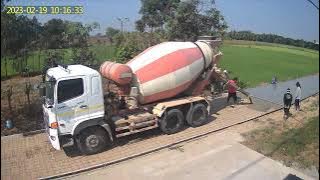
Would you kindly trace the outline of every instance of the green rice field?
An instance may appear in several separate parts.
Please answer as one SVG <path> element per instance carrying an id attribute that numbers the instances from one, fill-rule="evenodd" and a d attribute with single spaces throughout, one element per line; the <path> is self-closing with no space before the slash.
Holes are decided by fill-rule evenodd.
<path id="1" fill-rule="evenodd" d="M 221 48 L 224 55 L 220 63 L 220 67 L 229 71 L 232 77 L 238 77 L 240 81 L 245 82 L 250 87 L 258 85 L 262 83 L 269 83 L 274 75 L 280 80 L 286 80 L 304 76 L 317 73 L 319 72 L 319 52 L 307 49 L 268 43 L 261 43 L 246 41 L 225 41 Z M 101 62 L 107 60 L 113 59 L 115 55 L 115 46 L 98 45 L 89 47 L 96 56 L 98 61 Z M 27 63 L 32 72 L 41 70 L 44 60 L 46 57 L 45 52 L 35 52 L 28 57 Z M 64 49 L 55 51 L 63 51 L 63 63 L 71 63 L 70 59 L 72 53 L 71 49 Z M 9 76 L 13 75 L 18 73 L 13 67 L 13 60 L 9 60 L 7 66 Z M 4 61 L 2 58 L 1 63 L 1 77 L 5 77 L 5 70 Z"/>
<path id="2" fill-rule="evenodd" d="M 282 47 L 259 45 L 243 45 L 223 44 L 222 51 L 224 55 L 221 61 L 220 67 L 226 69 L 230 72 L 232 77 L 236 76 L 250 87 L 258 85 L 262 83 L 269 83 L 274 75 L 281 81 L 292 79 L 304 76 L 311 74 L 319 73 L 319 53 L 315 51 L 304 51 L 300 49 L 291 49 L 286 47 Z"/>

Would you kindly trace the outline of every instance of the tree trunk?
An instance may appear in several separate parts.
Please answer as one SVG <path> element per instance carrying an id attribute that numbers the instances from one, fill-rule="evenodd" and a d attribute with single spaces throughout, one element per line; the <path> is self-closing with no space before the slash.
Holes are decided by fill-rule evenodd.
<path id="1" fill-rule="evenodd" d="M 23 57 L 20 57 L 20 61 L 19 70 L 20 75 L 22 75 L 23 67 Z"/>
<path id="2" fill-rule="evenodd" d="M 9 109 L 10 113 L 12 113 L 11 97 L 12 95 L 12 86 L 10 86 L 6 91 L 6 93 L 8 101 Z"/>
<path id="3" fill-rule="evenodd" d="M 26 51 L 24 55 L 25 63 L 25 67 L 29 66 L 28 65 L 28 60 Z"/>
<path id="4" fill-rule="evenodd" d="M 30 93 L 28 93 L 27 95 L 28 109 L 30 113 L 31 111 L 30 98 Z"/>
<path id="5" fill-rule="evenodd" d="M 8 96 L 8 102 L 10 113 L 12 112 L 11 100 L 11 96 Z"/>
<path id="6" fill-rule="evenodd" d="M 32 67 L 33 72 L 35 69 L 35 62 L 36 58 L 34 52 L 35 51 L 32 52 L 33 54 Z M 31 72 L 31 67 L 30 70 Z"/>
<path id="7" fill-rule="evenodd" d="M 41 54 L 41 49 L 40 47 L 38 58 L 38 67 L 39 71 L 41 71 L 40 62 L 41 64 L 40 60 Z"/>
<path id="8" fill-rule="evenodd" d="M 8 78 L 7 65 L 7 57 L 6 56 L 4 57 L 5 61 L 5 78 L 7 79 Z"/>
<path id="9" fill-rule="evenodd" d="M 30 82 L 27 82 L 26 85 L 25 93 L 27 97 L 28 109 L 30 113 L 31 106 L 30 105 L 30 96 L 31 86 Z"/>

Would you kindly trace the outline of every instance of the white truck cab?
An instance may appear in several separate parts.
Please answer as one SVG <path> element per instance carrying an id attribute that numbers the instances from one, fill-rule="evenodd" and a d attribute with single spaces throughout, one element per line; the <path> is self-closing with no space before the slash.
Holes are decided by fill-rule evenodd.
<path id="1" fill-rule="evenodd" d="M 105 128 L 101 130 L 101 134 L 107 132 L 109 135 L 110 139 L 112 139 L 110 128 L 104 119 L 104 103 L 102 81 L 100 74 L 95 70 L 82 65 L 70 65 L 66 67 L 60 66 L 48 69 L 46 76 L 45 88 L 45 99 L 43 107 L 44 120 L 51 144 L 55 149 L 60 150 L 62 145 L 74 144 L 73 140 L 77 137 L 80 141 L 76 143 L 82 143 L 82 149 L 88 154 L 95 153 L 95 146 L 98 146 L 102 143 L 97 141 L 107 141 L 104 139 L 90 135 L 82 140 L 78 135 L 82 132 L 86 137 L 86 133 L 81 131 L 92 126 L 100 126 L 94 129 Z"/>

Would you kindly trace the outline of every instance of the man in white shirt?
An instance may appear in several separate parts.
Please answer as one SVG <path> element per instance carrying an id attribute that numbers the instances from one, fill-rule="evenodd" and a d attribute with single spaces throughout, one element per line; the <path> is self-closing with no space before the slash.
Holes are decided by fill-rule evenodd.
<path id="1" fill-rule="evenodd" d="M 298 111 L 300 111 L 300 107 L 301 93 L 301 86 L 299 82 L 297 82 L 296 85 L 297 87 L 295 97 L 295 109 Z"/>

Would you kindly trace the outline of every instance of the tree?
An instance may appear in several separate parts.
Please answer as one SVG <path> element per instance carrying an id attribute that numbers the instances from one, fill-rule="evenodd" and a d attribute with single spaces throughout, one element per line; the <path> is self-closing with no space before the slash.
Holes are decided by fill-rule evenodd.
<path id="1" fill-rule="evenodd" d="M 89 35 L 90 32 L 95 29 L 99 28 L 101 26 L 96 22 L 95 22 L 91 24 L 86 24 L 84 25 L 80 22 L 62 21 L 64 20 L 58 19 L 52 19 L 45 23 L 43 28 L 44 32 L 43 41 L 46 42 L 46 48 L 53 49 L 57 49 L 71 47 L 77 47 L 88 46 L 87 42 Z"/>
<path id="2" fill-rule="evenodd" d="M 86 65 L 90 66 L 96 64 L 96 58 L 92 51 L 90 51 L 88 47 L 82 47 L 80 48 L 73 48 L 72 51 L 72 55 L 73 63 L 78 64 Z"/>
<path id="3" fill-rule="evenodd" d="M 250 31 L 231 31 L 227 33 L 227 37 L 231 38 L 232 39 L 240 40 L 259 41 L 263 42 L 276 43 L 289 45 L 294 46 L 306 48 L 317 50 L 319 50 L 319 46 L 311 42 L 306 41 L 302 39 L 295 40 L 291 38 L 286 38 L 278 35 L 272 34 L 264 34 L 266 33 L 261 34 L 257 34 L 253 33 Z"/>
<path id="4" fill-rule="evenodd" d="M 178 7 L 176 11 L 175 16 L 171 18 L 170 19 L 167 26 L 168 28 L 168 34 L 169 38 L 173 40 L 175 39 L 184 40 L 184 41 L 189 40 L 195 40 L 196 38 L 200 33 L 200 26 L 201 28 L 200 19 L 201 18 L 198 14 L 197 7 L 199 1 L 191 1 L 189 2 L 181 2 Z"/>
<path id="5" fill-rule="evenodd" d="M 1 12 L 1 57 L 3 57 L 5 68 L 5 72 L 7 77 L 7 71 L 8 59 L 13 56 L 17 59 L 20 59 L 20 66 L 18 62 L 13 62 L 17 65 L 15 70 L 21 71 L 23 61 L 26 62 L 27 57 L 24 55 L 29 55 L 28 50 L 35 50 L 37 46 L 36 39 L 38 39 L 38 31 L 41 31 L 41 25 L 35 17 L 31 18 L 31 19 L 26 16 L 22 15 L 17 16 L 13 14 L 8 14 L 5 12 Z"/>
<path id="6" fill-rule="evenodd" d="M 180 2 L 173 17 L 171 17 L 169 21 L 167 26 L 168 28 L 168 32 L 170 39 L 192 40 L 192 41 L 196 40 L 197 36 L 204 35 L 223 35 L 228 26 L 225 21 L 224 18 L 218 10 L 212 5 L 212 7 L 208 7 L 204 10 L 200 11 L 198 6 L 202 5 L 202 1 L 198 0 L 192 0 Z"/>
<path id="7" fill-rule="evenodd" d="M 146 25 L 142 20 L 138 20 L 135 22 L 135 26 L 136 30 L 138 30 L 140 32 L 144 32 L 146 27 Z"/>
<path id="8" fill-rule="evenodd" d="M 110 40 L 112 44 L 113 42 L 114 39 L 113 39 L 116 34 L 120 33 L 120 30 L 110 27 L 109 26 L 106 30 L 106 35 Z"/>
<path id="9" fill-rule="evenodd" d="M 150 28 L 151 32 L 160 30 L 164 29 L 171 40 L 175 39 L 184 40 L 195 40 L 197 36 L 202 35 L 223 35 L 228 26 L 220 12 L 214 6 L 214 1 L 210 0 L 210 3 L 206 0 L 190 0 L 186 1 L 174 0 L 141 0 L 142 5 L 139 12 L 142 16 L 136 23 L 136 29 L 141 32 L 143 32 Z"/>
<path id="10" fill-rule="evenodd" d="M 31 83 L 29 81 L 25 83 L 25 92 L 27 99 L 29 114 L 30 112 L 31 107 L 30 102 L 30 94 L 32 87 Z"/>
<path id="11" fill-rule="evenodd" d="M 181 0 L 141 0 L 142 5 L 139 12 L 142 15 L 141 19 L 136 22 L 136 27 L 140 28 L 138 29 L 139 31 L 144 30 L 146 29 L 144 28 L 148 28 L 152 31 L 156 29 L 157 28 L 163 28 L 164 24 L 168 21 L 169 17 L 172 17 L 180 1 Z"/>
<path id="12" fill-rule="evenodd" d="M 10 85 L 5 91 L 5 93 L 7 97 L 9 108 L 10 114 L 12 114 L 12 107 L 11 100 L 13 99 L 11 99 L 13 92 L 13 87 Z"/>
<path id="13" fill-rule="evenodd" d="M 64 32 L 66 32 L 66 24 L 60 19 L 52 19 L 50 20 L 44 24 L 44 32 L 43 41 L 47 42 L 46 43 L 46 48 L 53 49 L 57 49 L 61 48 L 66 47 L 66 43 L 64 36 Z"/>

